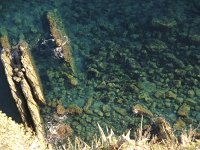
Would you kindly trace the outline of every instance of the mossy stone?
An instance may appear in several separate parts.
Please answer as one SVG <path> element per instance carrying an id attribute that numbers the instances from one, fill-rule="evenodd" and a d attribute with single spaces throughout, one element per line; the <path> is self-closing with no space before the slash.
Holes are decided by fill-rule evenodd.
<path id="1" fill-rule="evenodd" d="M 174 92 L 170 91 L 167 91 L 165 94 L 165 98 L 174 99 L 178 98 L 177 97 L 177 96 Z"/>
<path id="2" fill-rule="evenodd" d="M 70 106 L 66 109 L 66 113 L 74 114 L 78 114 L 78 115 L 82 114 L 83 111 L 82 108 L 81 108 L 77 105 L 75 104 L 71 104 L 73 105 L 68 105 Z"/>
<path id="3" fill-rule="evenodd" d="M 199 96 L 200 98 L 200 89 L 199 88 L 195 88 L 194 90 L 196 94 L 196 96 Z"/>
<path id="4" fill-rule="evenodd" d="M 123 99 L 122 98 L 118 98 L 116 101 L 117 103 L 122 104 L 123 103 Z"/>
<path id="5" fill-rule="evenodd" d="M 92 119 L 89 117 L 87 117 L 86 120 L 88 123 L 91 123 Z"/>
<path id="6" fill-rule="evenodd" d="M 176 101 L 178 104 L 182 104 L 184 100 L 183 98 L 179 97 L 178 98 L 177 96 Z"/>
<path id="7" fill-rule="evenodd" d="M 179 118 L 175 123 L 173 127 L 174 127 L 175 130 L 180 130 L 178 131 L 185 129 L 186 128 L 186 124 L 183 120 Z"/>
<path id="8" fill-rule="evenodd" d="M 104 113 L 109 112 L 110 112 L 110 106 L 108 105 L 103 105 L 102 110 Z"/>
<path id="9" fill-rule="evenodd" d="M 165 42 L 164 44 L 164 42 L 157 39 L 152 39 L 148 41 L 146 46 L 149 51 L 154 52 L 161 52 L 166 49 L 167 49 L 167 46 Z"/>
<path id="10" fill-rule="evenodd" d="M 137 104 L 133 106 L 132 109 L 133 113 L 141 115 L 143 115 L 151 117 L 153 116 L 152 112 L 142 105 L 141 104 Z"/>
<path id="11" fill-rule="evenodd" d="M 155 97 L 158 98 L 162 98 L 164 93 L 161 91 L 156 91 L 154 94 Z"/>
<path id="12" fill-rule="evenodd" d="M 84 110 L 85 113 L 89 115 L 92 115 L 93 113 L 93 111 L 91 110 Z"/>
<path id="13" fill-rule="evenodd" d="M 195 108 L 196 111 L 200 112 L 200 106 L 198 105 L 196 105 Z"/>
<path id="14" fill-rule="evenodd" d="M 174 104 L 174 109 L 177 111 L 179 107 L 177 104 Z"/>
<path id="15" fill-rule="evenodd" d="M 64 107 L 65 106 L 59 105 L 57 105 L 56 110 L 57 114 L 60 115 L 64 115 L 66 111 Z"/>
<path id="16" fill-rule="evenodd" d="M 88 98 L 86 101 L 85 106 L 83 108 L 84 111 L 90 110 L 89 109 L 93 102 L 93 99 L 92 98 Z"/>
<path id="17" fill-rule="evenodd" d="M 163 17 L 165 18 L 153 18 L 151 22 L 152 26 L 155 28 L 165 30 L 163 29 L 167 30 L 172 28 L 176 26 L 177 24 L 176 20 L 169 18 Z"/>
<path id="18" fill-rule="evenodd" d="M 187 93 L 189 97 L 194 97 L 195 95 L 195 94 L 194 90 L 190 89 L 190 91 L 189 89 Z"/>
<path id="19" fill-rule="evenodd" d="M 139 99 L 142 99 L 149 103 L 153 102 L 152 98 L 147 94 L 149 93 L 142 92 L 144 93 L 140 93 L 138 96 Z"/>
<path id="20" fill-rule="evenodd" d="M 80 131 L 82 130 L 82 126 L 81 125 L 77 125 L 76 128 L 79 132 Z"/>
<path id="21" fill-rule="evenodd" d="M 190 117 L 185 117 L 181 119 L 188 125 L 193 123 L 193 119 Z"/>
<path id="22" fill-rule="evenodd" d="M 188 117 L 189 115 L 190 110 L 190 106 L 184 103 L 178 110 L 178 114 L 179 116 Z"/>
<path id="23" fill-rule="evenodd" d="M 117 107 L 113 107 L 114 110 L 118 113 L 124 116 L 128 115 L 127 114 L 126 110 L 122 108 Z"/>
<path id="24" fill-rule="evenodd" d="M 185 100 L 185 104 L 186 103 L 191 106 L 196 106 L 197 104 L 197 103 L 194 99 L 190 98 L 188 98 Z"/>
<path id="25" fill-rule="evenodd" d="M 168 108 L 170 108 L 171 104 L 170 102 L 165 102 L 165 106 Z"/>
<path id="26" fill-rule="evenodd" d="M 64 74 L 64 77 L 65 75 L 67 79 L 72 87 L 76 87 L 78 84 L 78 80 L 72 75 L 66 73 L 62 73 Z"/>
<path id="27" fill-rule="evenodd" d="M 103 113 L 99 110 L 97 113 L 100 117 L 103 117 Z"/>
<path id="28" fill-rule="evenodd" d="M 173 83 L 176 88 L 180 88 L 182 85 L 182 84 L 181 80 L 174 80 Z"/>
<path id="29" fill-rule="evenodd" d="M 106 113 L 105 114 L 106 117 L 110 117 L 111 114 L 108 112 Z"/>

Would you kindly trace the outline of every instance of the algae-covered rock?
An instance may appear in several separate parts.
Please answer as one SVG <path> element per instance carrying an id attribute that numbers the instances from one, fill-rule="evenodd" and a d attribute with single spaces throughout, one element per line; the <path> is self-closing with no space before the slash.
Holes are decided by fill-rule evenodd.
<path id="1" fill-rule="evenodd" d="M 177 96 L 176 101 L 178 104 L 182 104 L 184 100 L 182 97 L 178 97 Z"/>
<path id="2" fill-rule="evenodd" d="M 175 130 L 180 130 L 180 131 L 186 128 L 186 124 L 183 120 L 179 118 L 175 123 L 173 127 L 174 127 Z"/>
<path id="3" fill-rule="evenodd" d="M 196 44 L 199 45 L 200 43 L 200 35 L 194 34 L 190 34 L 192 35 L 188 35 L 190 36 L 188 37 L 190 41 L 192 44 Z"/>
<path id="4" fill-rule="evenodd" d="M 86 101 L 85 106 L 83 108 L 84 111 L 88 111 L 93 102 L 93 99 L 92 98 L 88 98 Z"/>
<path id="5" fill-rule="evenodd" d="M 117 98 L 116 101 L 117 103 L 122 104 L 124 100 L 125 99 L 119 98 Z"/>
<path id="6" fill-rule="evenodd" d="M 167 91 L 165 94 L 165 98 L 174 99 L 178 98 L 177 97 L 177 95 L 172 91 Z"/>
<path id="7" fill-rule="evenodd" d="M 159 90 L 155 92 L 154 95 L 156 98 L 162 98 L 164 94 L 164 92 L 163 91 L 159 91 Z"/>
<path id="8" fill-rule="evenodd" d="M 104 113 L 106 113 L 110 112 L 110 108 L 111 109 L 109 105 L 103 105 L 102 109 Z"/>
<path id="9" fill-rule="evenodd" d="M 148 40 L 146 46 L 147 50 L 149 50 L 151 52 L 161 52 L 165 50 L 166 48 L 167 50 L 167 46 L 165 42 L 164 44 L 164 42 L 157 39 L 150 39 L 152 40 Z"/>
<path id="10" fill-rule="evenodd" d="M 193 119 L 190 117 L 182 117 L 182 120 L 187 124 L 185 125 L 189 125 L 193 124 Z"/>
<path id="11" fill-rule="evenodd" d="M 158 29 L 162 30 L 166 29 L 164 30 L 170 29 L 176 26 L 177 24 L 176 20 L 164 17 L 160 18 L 153 18 L 151 22 L 151 23 L 153 27 Z"/>
<path id="12" fill-rule="evenodd" d="M 147 92 L 141 92 L 138 96 L 139 99 L 142 99 L 149 103 L 151 103 L 153 100 L 152 99 Z"/>
<path id="13" fill-rule="evenodd" d="M 63 76 L 63 78 L 66 78 L 69 83 L 72 87 L 76 87 L 78 85 L 78 81 L 76 77 L 74 75 L 64 72 L 62 72 Z M 50 76 L 52 76 L 51 73 L 51 71 L 48 72 Z"/>
<path id="14" fill-rule="evenodd" d="M 199 96 L 200 98 L 200 88 L 196 88 L 194 89 L 196 96 Z"/>
<path id="15" fill-rule="evenodd" d="M 73 114 L 78 114 L 78 115 L 82 114 L 83 110 L 83 109 L 78 106 L 79 105 L 73 104 L 71 106 L 70 104 L 66 110 L 66 113 Z"/>
<path id="16" fill-rule="evenodd" d="M 152 117 L 153 115 L 151 111 L 150 111 L 146 108 L 140 104 L 137 104 L 133 106 L 132 109 L 133 113 L 141 115 L 146 115 L 144 116 Z"/>
<path id="17" fill-rule="evenodd" d="M 64 115 L 66 111 L 64 107 L 65 106 L 59 105 L 57 105 L 56 110 L 57 114 L 60 115 Z"/>
<path id="18" fill-rule="evenodd" d="M 56 133 L 57 131 L 57 135 L 58 135 L 60 139 L 65 139 L 72 135 L 73 131 L 73 129 L 68 125 L 64 124 L 60 124 L 57 128 Z"/>
<path id="19" fill-rule="evenodd" d="M 103 112 L 101 110 L 97 109 L 95 109 L 94 112 L 101 117 L 103 117 Z"/>
<path id="20" fill-rule="evenodd" d="M 68 74 L 67 77 L 69 81 L 70 84 L 74 87 L 78 85 L 78 80 L 73 76 Z"/>
<path id="21" fill-rule="evenodd" d="M 195 108 L 196 111 L 200 112 L 200 106 L 198 105 L 196 105 Z"/>
<path id="22" fill-rule="evenodd" d="M 179 107 L 178 114 L 179 116 L 188 117 L 190 112 L 190 106 L 184 103 L 180 108 Z"/>
<path id="23" fill-rule="evenodd" d="M 127 114 L 126 110 L 122 108 L 117 107 L 113 107 L 113 108 L 115 111 L 123 116 L 126 116 Z"/>
<path id="24" fill-rule="evenodd" d="M 185 103 L 192 107 L 192 106 L 196 106 L 197 105 L 198 107 L 197 101 L 195 99 L 191 98 L 186 98 L 185 101 Z"/>
<path id="25" fill-rule="evenodd" d="M 75 77 L 76 75 L 76 71 L 74 59 L 72 55 L 70 41 L 68 36 L 65 32 L 64 27 L 62 23 L 62 21 L 58 14 L 56 10 L 51 10 L 53 11 L 48 11 L 47 15 L 47 19 L 50 27 L 50 31 L 52 35 L 55 40 L 56 48 L 54 49 L 62 53 L 58 55 L 61 55 L 63 59 L 63 56 L 66 63 L 67 68 L 71 71 L 72 76 Z M 75 79 L 74 78 L 72 83 L 74 84 Z M 75 85 L 77 85 L 77 78 L 76 80 Z"/>
<path id="26" fill-rule="evenodd" d="M 194 97 L 195 95 L 195 94 L 194 90 L 190 89 L 190 91 L 189 89 L 187 93 L 189 97 Z"/>
<path id="27" fill-rule="evenodd" d="M 173 53 L 164 53 L 163 55 L 168 62 L 171 61 L 169 62 L 173 63 L 173 66 L 181 68 L 184 68 L 185 66 L 184 62 L 176 57 Z"/>
<path id="28" fill-rule="evenodd" d="M 180 88 L 182 85 L 182 84 L 181 80 L 174 80 L 173 83 L 176 88 Z"/>
<path id="29" fill-rule="evenodd" d="M 171 103 L 168 101 L 166 101 L 165 104 L 166 107 L 169 108 L 171 107 Z"/>

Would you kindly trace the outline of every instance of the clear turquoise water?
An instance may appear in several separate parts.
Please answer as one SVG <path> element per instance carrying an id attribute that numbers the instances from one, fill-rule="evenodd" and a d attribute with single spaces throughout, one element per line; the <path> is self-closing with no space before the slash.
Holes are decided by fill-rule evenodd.
<path id="1" fill-rule="evenodd" d="M 106 124 L 114 129 L 117 134 L 120 134 L 127 129 L 135 129 L 140 121 L 140 117 L 135 116 L 131 111 L 131 107 L 139 102 L 144 105 L 156 116 L 164 116 L 173 125 L 178 118 L 177 112 L 183 103 L 190 105 L 190 112 L 188 117 L 179 117 L 188 124 L 191 123 L 195 126 L 200 120 L 200 91 L 199 77 L 200 71 L 200 37 L 200 17 L 199 1 L 170 1 L 156 0 L 152 1 L 120 0 L 109 0 L 104 1 L 98 0 L 93 1 L 91 0 L 84 1 L 80 0 L 40 1 L 34 1 L 28 2 L 19 0 L 15 1 L 2 1 L 0 5 L 0 31 L 7 30 L 12 45 L 16 44 L 20 39 L 24 39 L 29 43 L 43 86 L 45 96 L 48 102 L 54 102 L 61 101 L 66 108 L 71 104 L 76 104 L 82 108 L 88 98 L 93 98 L 93 103 L 90 108 L 93 114 L 88 114 L 84 112 L 80 116 L 74 115 L 70 115 L 66 122 L 69 123 L 74 130 L 76 135 L 80 135 L 83 139 L 88 140 L 95 134 L 98 121 L 104 128 Z M 79 85 L 75 88 L 70 87 L 64 74 L 64 70 L 62 66 L 63 62 L 53 57 L 52 48 L 45 48 L 41 46 L 42 41 L 49 38 L 49 27 L 47 23 L 46 16 L 46 12 L 53 9 L 57 10 L 61 17 L 67 33 L 70 39 L 78 74 Z M 168 29 L 165 27 L 156 27 L 153 23 L 154 20 L 164 20 L 171 23 L 176 22 L 176 24 Z M 155 92 L 164 93 L 170 90 L 180 99 L 171 99 L 166 96 L 155 97 Z M 46 107 L 44 117 L 54 112 L 56 108 L 52 107 Z M 150 121 L 147 117 L 144 121 L 147 125 Z M 180 86 L 177 85 L 177 80 L 181 82 Z M 196 94 L 190 94 L 191 90 Z M 156 47 L 156 42 L 160 42 Z M 104 111 L 108 108 L 108 112 Z"/>

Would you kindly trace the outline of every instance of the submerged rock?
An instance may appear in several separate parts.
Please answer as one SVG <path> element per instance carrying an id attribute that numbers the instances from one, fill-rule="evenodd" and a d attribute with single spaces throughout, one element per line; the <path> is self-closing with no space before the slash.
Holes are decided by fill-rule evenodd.
<path id="1" fill-rule="evenodd" d="M 60 124 L 57 129 L 56 131 L 60 139 L 65 139 L 72 135 L 73 131 L 73 129 L 68 125 L 64 124 Z"/>
<path id="2" fill-rule="evenodd" d="M 143 115 L 150 117 L 154 117 L 153 116 L 152 112 L 148 110 L 148 109 L 143 106 L 139 104 L 137 104 L 132 107 L 132 112 L 136 114 Z"/>
<path id="3" fill-rule="evenodd" d="M 190 106 L 184 103 L 180 108 L 179 107 L 178 114 L 179 116 L 188 117 L 189 115 L 190 110 Z"/>
<path id="4" fill-rule="evenodd" d="M 165 94 L 165 98 L 174 99 L 178 98 L 177 97 L 177 95 L 172 91 L 167 91 Z"/>
<path id="5" fill-rule="evenodd" d="M 86 101 L 85 106 L 84 105 L 83 110 L 87 112 L 88 110 L 89 112 L 89 109 L 93 102 L 93 99 L 92 98 L 88 98 Z"/>
<path id="6" fill-rule="evenodd" d="M 78 84 L 78 82 L 77 78 L 75 78 L 76 75 L 76 71 L 74 59 L 72 55 L 70 43 L 68 36 L 65 32 L 64 29 L 62 22 L 62 21 L 58 16 L 57 12 L 55 11 L 49 11 L 47 14 L 47 19 L 50 27 L 50 31 L 55 41 L 56 47 L 54 50 L 56 56 L 57 55 L 61 58 L 63 58 L 67 65 L 66 65 L 69 70 L 71 71 L 70 74 L 72 75 L 73 79 L 73 81 L 72 78 L 69 78 L 70 82 L 73 86 Z"/>
<path id="7" fill-rule="evenodd" d="M 151 22 L 152 26 L 155 28 L 162 30 L 167 30 L 172 28 L 176 26 L 177 24 L 177 22 L 173 19 L 169 19 L 165 17 L 161 18 L 153 18 Z"/>
<path id="8" fill-rule="evenodd" d="M 148 40 L 146 46 L 145 46 L 149 52 L 158 52 L 159 53 L 165 50 L 166 48 L 167 50 L 167 46 L 165 42 L 164 44 L 164 42 L 157 39 L 150 39 L 152 40 Z"/>
<path id="9" fill-rule="evenodd" d="M 57 114 L 59 115 L 63 115 L 67 112 L 66 111 L 64 107 L 65 106 L 59 105 L 57 105 L 56 110 Z"/>
<path id="10" fill-rule="evenodd" d="M 180 130 L 180 131 L 186 128 L 186 124 L 183 120 L 179 118 L 175 123 L 173 127 L 174 127 L 175 130 Z"/>
<path id="11" fill-rule="evenodd" d="M 113 107 L 114 110 L 118 113 L 123 116 L 126 116 L 127 114 L 126 110 L 122 108 L 117 107 Z"/>
<path id="12" fill-rule="evenodd" d="M 73 114 L 78 114 L 78 115 L 82 114 L 83 110 L 83 109 L 78 106 L 79 105 L 73 104 L 71 105 L 66 109 L 66 113 Z"/>

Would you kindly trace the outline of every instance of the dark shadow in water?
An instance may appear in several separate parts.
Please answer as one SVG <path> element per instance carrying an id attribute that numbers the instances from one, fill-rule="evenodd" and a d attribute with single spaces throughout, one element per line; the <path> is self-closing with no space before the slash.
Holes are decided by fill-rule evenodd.
<path id="1" fill-rule="evenodd" d="M 0 110 L 6 114 L 7 116 L 12 117 L 12 119 L 18 123 L 22 123 L 19 112 L 18 111 L 17 106 L 16 106 L 13 98 L 12 97 L 9 86 L 7 80 L 4 69 L 2 62 L 0 60 Z"/>

